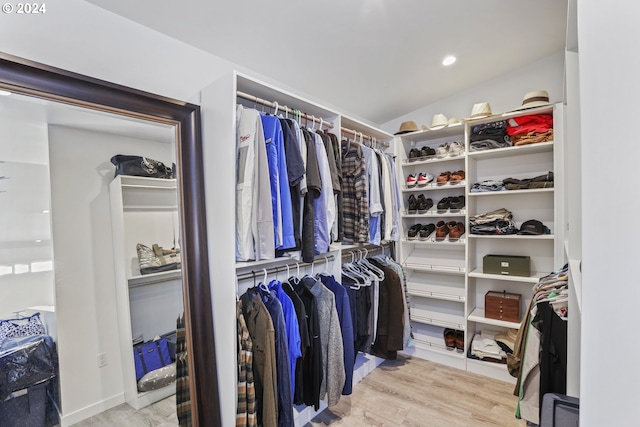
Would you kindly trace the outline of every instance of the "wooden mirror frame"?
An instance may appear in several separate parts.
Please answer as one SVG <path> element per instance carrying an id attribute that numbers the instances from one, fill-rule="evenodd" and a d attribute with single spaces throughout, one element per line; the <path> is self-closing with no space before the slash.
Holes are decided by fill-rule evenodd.
<path id="1" fill-rule="evenodd" d="M 122 86 L 52 67 L 0 52 L 0 88 L 19 93 L 49 100 L 148 120 L 177 126 L 176 156 L 179 203 L 181 210 L 181 234 L 185 236 L 181 249 L 183 253 L 182 276 L 188 352 L 190 391 L 193 425 L 221 425 L 217 369 L 215 354 L 205 209 L 204 173 L 202 159 L 202 138 L 199 106 Z"/>

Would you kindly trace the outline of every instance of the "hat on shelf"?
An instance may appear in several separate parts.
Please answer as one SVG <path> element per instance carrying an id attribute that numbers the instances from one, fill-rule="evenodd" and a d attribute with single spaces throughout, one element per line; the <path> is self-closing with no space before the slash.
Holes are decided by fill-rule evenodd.
<path id="1" fill-rule="evenodd" d="M 543 223 L 537 220 L 533 219 L 524 222 L 520 228 L 520 231 L 516 234 L 523 235 L 539 235 L 548 234 L 549 230 Z"/>
<path id="2" fill-rule="evenodd" d="M 436 130 L 441 129 L 447 126 L 448 126 L 448 120 L 444 115 L 439 113 L 440 114 L 436 114 L 432 117 L 431 126 L 428 128 L 431 130 Z"/>
<path id="3" fill-rule="evenodd" d="M 490 106 L 488 102 L 483 102 L 481 103 L 477 103 L 473 105 L 471 115 L 471 116 L 465 120 L 472 120 L 484 118 L 488 117 L 493 115 Z"/>
<path id="4" fill-rule="evenodd" d="M 457 126 L 462 124 L 462 122 L 457 118 L 449 118 L 448 121 L 448 126 Z"/>
<path id="5" fill-rule="evenodd" d="M 518 329 L 508 329 L 507 333 L 500 333 L 495 335 L 495 341 L 503 343 L 507 346 L 513 351 L 515 350 L 515 343 L 517 336 Z"/>
<path id="6" fill-rule="evenodd" d="M 406 122 L 402 122 L 399 129 L 394 135 L 398 135 L 416 131 L 420 130 L 419 129 L 417 125 L 414 121 L 404 121 Z"/>
<path id="7" fill-rule="evenodd" d="M 527 92 L 524 96 L 521 107 L 516 108 L 512 111 L 517 111 L 537 107 L 548 105 L 550 104 L 548 91 L 544 90 L 535 90 Z"/>

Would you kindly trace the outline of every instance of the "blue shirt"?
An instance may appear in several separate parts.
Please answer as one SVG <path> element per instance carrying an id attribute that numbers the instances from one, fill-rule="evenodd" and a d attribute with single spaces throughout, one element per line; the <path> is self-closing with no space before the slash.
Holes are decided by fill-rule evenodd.
<path id="1" fill-rule="evenodd" d="M 353 373 L 355 361 L 355 344 L 354 331 L 352 319 L 351 306 L 346 289 L 331 276 L 319 275 L 320 279 L 325 286 L 335 294 L 336 308 L 342 333 L 344 355 L 345 383 L 343 388 L 342 395 L 348 395 L 352 394 Z"/>
<path id="2" fill-rule="evenodd" d="M 261 117 L 267 150 L 272 198 L 272 206 L 274 219 L 275 245 L 277 249 L 284 249 L 295 248 L 296 244 L 294 234 L 292 205 L 287 168 L 283 133 L 280 121 L 277 117 L 261 114 Z"/>
<path id="3" fill-rule="evenodd" d="M 297 359 L 302 357 L 301 346 L 301 342 L 298 319 L 292 300 L 285 292 L 282 287 L 282 283 L 277 280 L 272 280 L 269 284 L 269 288 L 281 303 L 285 322 L 288 345 L 289 357 L 291 376 L 291 387 L 292 393 L 295 389 L 295 374 Z"/>

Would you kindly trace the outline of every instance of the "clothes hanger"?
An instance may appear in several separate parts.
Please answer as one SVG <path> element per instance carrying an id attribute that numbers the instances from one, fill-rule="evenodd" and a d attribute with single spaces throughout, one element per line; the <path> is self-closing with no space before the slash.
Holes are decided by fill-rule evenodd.
<path id="1" fill-rule="evenodd" d="M 324 119 L 320 118 L 320 122 L 319 129 L 317 130 L 322 131 L 323 124 L 323 120 Z"/>
<path id="2" fill-rule="evenodd" d="M 273 116 L 277 116 L 278 111 L 279 109 L 279 105 L 277 101 L 274 101 L 275 107 L 274 106 L 275 112 L 274 110 Z"/>

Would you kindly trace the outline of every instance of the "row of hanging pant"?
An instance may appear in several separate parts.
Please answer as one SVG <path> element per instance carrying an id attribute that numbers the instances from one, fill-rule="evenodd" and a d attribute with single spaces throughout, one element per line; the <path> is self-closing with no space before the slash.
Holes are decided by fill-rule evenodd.
<path id="1" fill-rule="evenodd" d="M 567 331 L 568 309 L 568 264 L 560 269 L 541 278 L 533 288 L 534 295 L 516 338 L 514 352 L 507 357 L 508 372 L 518 379 L 513 393 L 518 397 L 516 417 L 537 425 L 540 421 L 543 397 L 547 393 L 566 394 L 567 380 Z"/>
<path id="2" fill-rule="evenodd" d="M 302 260 L 310 263 L 315 255 L 328 252 L 331 242 L 380 244 L 382 240 L 400 240 L 398 231 L 400 198 L 394 162 L 391 156 L 352 141 L 340 141 L 334 134 L 320 130 L 303 128 L 294 120 L 266 114 L 238 105 L 237 112 L 236 169 L 236 261 L 271 259 L 291 251 L 301 251 Z"/>
<path id="3" fill-rule="evenodd" d="M 251 287 L 237 301 L 238 371 L 236 426 L 290 427 L 294 425 L 293 405 L 306 405 L 318 410 L 322 399 L 330 406 L 337 404 L 341 396 L 352 394 L 354 366 L 358 352 L 367 352 L 383 358 L 395 359 L 397 351 L 402 350 L 410 337 L 403 272 L 401 266 L 387 256 L 380 255 L 344 265 L 345 273 L 340 280 L 325 272 L 314 276 L 292 277 L 283 282 L 274 280 Z"/>

